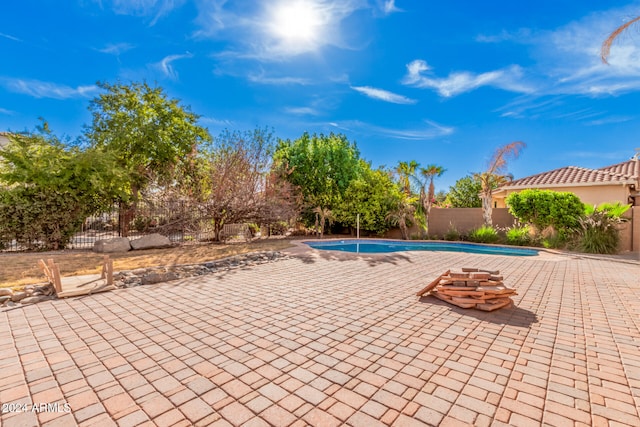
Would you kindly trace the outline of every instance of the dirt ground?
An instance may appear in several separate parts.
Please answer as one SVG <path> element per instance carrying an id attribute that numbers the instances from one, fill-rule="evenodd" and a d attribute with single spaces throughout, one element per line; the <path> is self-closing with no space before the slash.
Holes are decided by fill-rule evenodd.
<path id="1" fill-rule="evenodd" d="M 244 253 L 267 250 L 280 250 L 291 246 L 290 241 L 282 239 L 261 239 L 248 243 L 230 243 L 224 244 L 218 243 L 196 244 L 164 249 L 155 249 L 109 254 L 114 261 L 114 272 L 152 266 L 199 263 Z M 26 253 L 0 253 L 0 287 L 19 287 L 44 281 L 44 276 L 37 264 L 39 259 L 53 259 L 59 266 L 63 276 L 81 275 L 99 273 L 102 260 L 104 255 L 87 250 Z"/>

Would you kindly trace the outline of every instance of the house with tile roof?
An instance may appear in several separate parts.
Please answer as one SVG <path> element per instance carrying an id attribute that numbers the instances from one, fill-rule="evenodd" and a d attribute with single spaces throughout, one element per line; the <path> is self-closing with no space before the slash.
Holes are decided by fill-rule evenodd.
<path id="1" fill-rule="evenodd" d="M 493 195 L 494 207 L 506 207 L 505 200 L 509 194 L 526 189 L 542 189 L 565 192 L 571 192 L 577 195 L 583 203 L 595 205 L 605 202 L 618 202 L 640 206 L 640 153 L 637 153 L 633 158 L 627 161 L 598 169 L 591 169 L 573 166 L 569 166 L 510 181 L 496 190 Z"/>

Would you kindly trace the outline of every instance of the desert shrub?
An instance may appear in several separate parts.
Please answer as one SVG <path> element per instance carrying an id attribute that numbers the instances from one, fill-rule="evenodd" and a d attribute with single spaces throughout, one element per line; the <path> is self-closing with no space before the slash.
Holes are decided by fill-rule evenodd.
<path id="1" fill-rule="evenodd" d="M 471 231 L 469 235 L 469 240 L 473 242 L 480 243 L 496 243 L 500 238 L 496 230 L 490 226 L 484 225 L 480 227 Z"/>
<path id="2" fill-rule="evenodd" d="M 444 236 L 444 239 L 448 241 L 457 241 L 461 240 L 461 235 L 455 226 L 451 223 L 450 224 L 447 231 Z"/>
<path id="3" fill-rule="evenodd" d="M 516 226 L 506 229 L 506 240 L 509 245 L 524 246 L 531 246 L 534 242 L 531 236 L 531 231 L 530 227 L 526 225 L 522 226 Z"/>
<path id="4" fill-rule="evenodd" d="M 585 208 L 585 216 L 579 220 L 579 227 L 573 248 L 585 253 L 606 254 L 613 254 L 617 253 L 620 238 L 618 225 L 627 220 L 621 216 L 629 209 L 629 205 L 605 203 L 597 207 L 589 207 Z"/>

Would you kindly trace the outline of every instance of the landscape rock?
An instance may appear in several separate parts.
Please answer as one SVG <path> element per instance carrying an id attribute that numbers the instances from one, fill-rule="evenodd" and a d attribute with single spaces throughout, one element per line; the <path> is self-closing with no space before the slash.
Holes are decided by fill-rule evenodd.
<path id="1" fill-rule="evenodd" d="M 98 240 L 94 243 L 93 252 L 103 253 L 126 252 L 131 250 L 131 244 L 128 238 L 124 237 L 118 237 L 116 238 Z"/>
<path id="2" fill-rule="evenodd" d="M 144 285 L 152 284 L 169 281 L 179 279 L 179 275 L 174 272 L 169 272 L 167 273 L 154 273 L 146 275 L 141 278 L 141 284 Z"/>
<path id="3" fill-rule="evenodd" d="M 132 249 L 136 250 L 147 249 L 162 248 L 171 247 L 172 244 L 169 238 L 160 234 L 154 233 L 155 234 L 150 234 L 134 240 L 130 242 Z"/>
<path id="4" fill-rule="evenodd" d="M 26 292 L 18 291 L 20 292 L 15 292 L 11 297 L 11 301 L 16 302 L 20 301 L 28 296 Z"/>
<path id="5" fill-rule="evenodd" d="M 9 295 L 2 295 L 4 296 L 0 296 L 0 305 L 5 303 L 6 302 L 11 300 L 11 296 Z"/>
<path id="6" fill-rule="evenodd" d="M 0 288 L 0 296 L 9 296 L 13 295 L 14 292 L 13 291 L 11 288 Z"/>

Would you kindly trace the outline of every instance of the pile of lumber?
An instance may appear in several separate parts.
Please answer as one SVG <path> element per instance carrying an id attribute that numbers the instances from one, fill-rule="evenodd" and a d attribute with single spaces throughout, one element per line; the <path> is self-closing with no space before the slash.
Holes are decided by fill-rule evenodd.
<path id="1" fill-rule="evenodd" d="M 428 293 L 442 300 L 462 308 L 474 308 L 486 311 L 491 311 L 512 305 L 513 301 L 510 297 L 516 294 L 515 290 L 504 285 L 503 278 L 498 271 L 484 270 L 473 268 L 462 268 L 462 272 L 453 272 L 449 269 L 416 294 L 421 297 Z"/>

